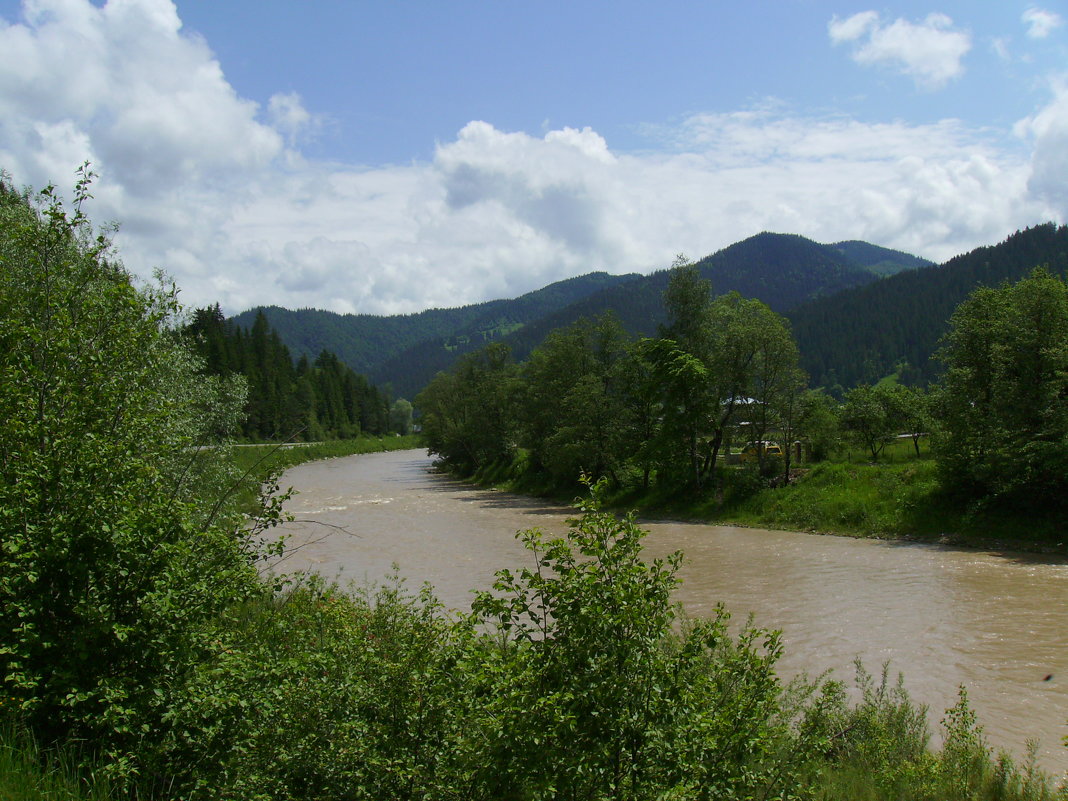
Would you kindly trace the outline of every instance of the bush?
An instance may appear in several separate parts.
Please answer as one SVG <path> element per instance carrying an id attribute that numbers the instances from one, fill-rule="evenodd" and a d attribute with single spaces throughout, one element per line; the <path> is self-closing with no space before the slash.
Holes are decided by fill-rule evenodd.
<path id="1" fill-rule="evenodd" d="M 228 490 L 237 481 L 217 435 L 236 422 L 242 399 L 241 385 L 199 377 L 197 363 L 172 333 L 177 307 L 174 288 L 138 289 L 110 252 L 106 236 L 95 236 L 81 209 L 88 196 L 89 171 L 83 168 L 70 215 L 51 188 L 41 193 L 37 205 L 0 182 L 0 408 L 0 606 L 0 692 L 13 699 L 34 733 L 46 744 L 65 737 L 91 737 L 110 753 L 114 772 L 135 772 L 130 756 L 139 742 L 158 736 L 160 700 L 188 669 L 204 624 L 257 585 Z"/>
<path id="2" fill-rule="evenodd" d="M 688 623 L 676 634 L 679 610 L 671 601 L 681 554 L 647 563 L 640 558 L 643 532 L 630 517 L 621 520 L 598 510 L 595 499 L 583 505 L 566 538 L 546 541 L 537 530 L 521 535 L 537 564 L 533 569 L 499 572 L 494 593 L 480 593 L 474 605 L 477 625 L 494 627 L 497 638 L 483 638 L 485 648 L 467 667 L 485 704 L 476 710 L 478 738 L 488 749 L 474 761 L 483 798 L 662 798 L 667 790 L 676 798 L 794 798 L 799 791 L 796 779 L 809 754 L 819 751 L 794 728 L 781 703 L 782 689 L 773 669 L 780 652 L 778 634 L 745 627 L 736 639 L 728 633 L 728 614 L 723 610 L 713 619 Z"/>

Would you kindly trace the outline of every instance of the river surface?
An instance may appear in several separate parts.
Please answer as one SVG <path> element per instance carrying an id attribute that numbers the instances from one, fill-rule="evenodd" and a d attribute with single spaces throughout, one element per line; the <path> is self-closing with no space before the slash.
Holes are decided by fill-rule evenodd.
<path id="1" fill-rule="evenodd" d="M 686 557 L 677 598 L 692 616 L 708 615 L 722 602 L 738 621 L 752 615 L 755 625 L 782 630 L 786 650 L 779 669 L 784 676 L 830 672 L 851 684 L 857 656 L 873 674 L 889 659 L 892 674 L 903 673 L 912 697 L 930 706 L 933 729 L 964 683 L 991 744 L 1021 755 L 1028 737 L 1040 740 L 1040 765 L 1058 774 L 1068 770 L 1068 750 L 1060 743 L 1068 730 L 1068 561 L 1061 558 L 721 526 L 649 521 L 646 552 L 657 557 L 682 549 Z M 295 548 L 280 569 L 313 569 L 343 582 L 374 583 L 389 573 L 395 562 L 413 590 L 428 581 L 447 608 L 468 609 L 473 588 L 489 588 L 497 569 L 531 566 L 531 560 L 514 536 L 517 530 L 539 527 L 550 533 L 563 533 L 570 510 L 490 490 L 474 489 L 429 471 L 430 461 L 424 451 L 402 451 L 340 458 L 301 465 L 287 472 L 281 483 L 299 491 L 288 507 L 297 519 L 285 527 Z"/>

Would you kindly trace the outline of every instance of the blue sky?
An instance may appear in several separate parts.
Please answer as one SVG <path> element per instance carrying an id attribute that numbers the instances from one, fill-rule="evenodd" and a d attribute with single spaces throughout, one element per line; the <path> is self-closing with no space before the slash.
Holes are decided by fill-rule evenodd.
<path id="1" fill-rule="evenodd" d="M 0 164 L 18 183 L 70 185 L 75 166 L 89 158 L 98 172 L 92 216 L 121 223 L 116 242 L 128 268 L 143 276 L 160 267 L 174 276 L 190 306 L 219 301 L 231 312 L 263 303 L 377 313 L 408 312 L 518 294 L 588 270 L 645 271 L 668 265 L 679 251 L 697 258 L 762 230 L 798 233 L 823 241 L 858 238 L 940 260 L 1001 239 L 1019 227 L 1068 217 L 1068 9 L 1065 2 L 830 3 L 826 2 L 471 2 L 282 2 L 131 0 L 0 0 Z"/>

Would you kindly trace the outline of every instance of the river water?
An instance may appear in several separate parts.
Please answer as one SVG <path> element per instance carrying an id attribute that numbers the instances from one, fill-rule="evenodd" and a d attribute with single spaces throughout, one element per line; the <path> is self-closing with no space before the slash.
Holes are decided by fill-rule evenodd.
<path id="1" fill-rule="evenodd" d="M 929 706 L 934 729 L 964 683 L 991 744 L 1021 755 L 1026 738 L 1039 739 L 1041 766 L 1058 773 L 1068 770 L 1068 750 L 1060 742 L 1068 732 L 1068 559 L 711 525 L 650 521 L 646 547 L 652 557 L 682 549 L 686 557 L 677 597 L 691 616 L 709 615 L 720 602 L 740 621 L 751 615 L 756 625 L 782 630 L 785 648 L 781 674 L 833 672 L 834 677 L 852 682 L 856 656 L 876 675 L 888 659 L 894 676 L 900 670 L 913 697 Z M 473 588 L 489 588 L 496 570 L 532 565 L 529 557 L 514 536 L 517 530 L 539 527 L 550 533 L 563 533 L 569 510 L 530 499 L 470 487 L 429 472 L 430 461 L 424 451 L 404 451 L 342 458 L 304 464 L 287 472 L 281 483 L 299 491 L 288 507 L 297 519 L 285 527 L 293 549 L 280 569 L 313 569 L 343 582 L 374 583 L 389 573 L 394 563 L 413 589 L 428 581 L 441 601 L 452 609 L 468 609 Z"/>

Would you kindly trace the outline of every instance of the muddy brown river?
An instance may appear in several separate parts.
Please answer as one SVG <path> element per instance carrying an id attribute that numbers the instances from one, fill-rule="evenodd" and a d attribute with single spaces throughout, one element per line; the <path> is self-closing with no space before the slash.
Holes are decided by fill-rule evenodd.
<path id="1" fill-rule="evenodd" d="M 1068 731 L 1068 561 L 1058 558 L 720 526 L 649 521 L 647 551 L 656 557 L 681 549 L 687 556 L 677 597 L 692 616 L 706 615 L 720 602 L 740 621 L 751 614 L 756 625 L 782 630 L 786 653 L 779 666 L 783 675 L 832 673 L 851 683 L 855 656 L 874 674 L 889 659 L 892 673 L 902 672 L 913 697 L 929 706 L 935 730 L 945 708 L 955 703 L 958 685 L 965 684 L 991 744 L 1020 755 L 1028 738 L 1039 739 L 1041 766 L 1058 774 L 1068 770 L 1068 751 L 1061 742 Z M 344 582 L 375 582 L 389 573 L 394 562 L 413 590 L 428 581 L 446 607 L 467 609 L 473 588 L 489 588 L 495 570 L 530 565 L 530 559 L 515 538 L 515 531 L 538 526 L 551 533 L 563 533 L 569 510 L 502 493 L 471 488 L 429 472 L 431 462 L 423 450 L 344 457 L 290 469 L 281 483 L 299 491 L 288 507 L 297 519 L 286 527 L 294 547 L 282 569 L 313 569 Z"/>

